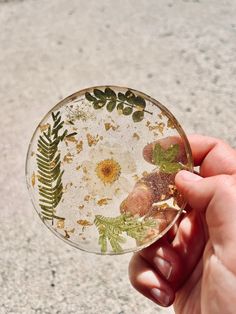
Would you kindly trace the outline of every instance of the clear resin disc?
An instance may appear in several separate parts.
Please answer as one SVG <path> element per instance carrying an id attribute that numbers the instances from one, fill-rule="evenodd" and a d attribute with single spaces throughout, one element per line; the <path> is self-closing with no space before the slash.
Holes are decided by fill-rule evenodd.
<path id="1" fill-rule="evenodd" d="M 182 169 L 192 170 L 192 160 L 190 147 L 182 128 L 170 112 L 159 102 L 140 92 L 129 88 L 110 86 L 91 87 L 77 92 L 58 103 L 42 120 L 33 135 L 27 155 L 26 171 L 27 183 L 33 204 L 44 224 L 56 235 L 71 245 L 83 250 L 99 254 L 119 254 L 138 250 L 149 245 L 164 235 L 174 224 L 183 210 L 185 203 L 175 186 L 174 179 L 177 172 Z"/>

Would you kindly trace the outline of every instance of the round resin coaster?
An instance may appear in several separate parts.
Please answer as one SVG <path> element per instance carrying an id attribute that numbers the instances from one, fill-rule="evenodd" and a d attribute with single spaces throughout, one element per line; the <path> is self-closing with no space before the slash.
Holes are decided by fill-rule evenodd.
<path id="1" fill-rule="evenodd" d="M 90 252 L 104 254 L 118 254 L 138 250 L 149 245 L 161 237 L 173 226 L 184 207 L 185 203 L 175 186 L 174 179 L 177 172 L 182 169 L 192 170 L 192 160 L 190 147 L 182 128 L 174 117 L 162 104 L 141 92 L 127 88 L 111 86 L 99 86 L 80 91 L 66 98 L 56 105 L 43 119 L 35 131 L 30 144 L 27 156 L 26 173 L 28 188 L 35 208 L 45 225 L 54 233 L 68 243 L 80 249 Z"/>

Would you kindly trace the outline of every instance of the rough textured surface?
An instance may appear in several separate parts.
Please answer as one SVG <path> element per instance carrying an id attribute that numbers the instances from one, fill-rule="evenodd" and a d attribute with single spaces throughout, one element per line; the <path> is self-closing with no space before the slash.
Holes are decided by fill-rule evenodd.
<path id="1" fill-rule="evenodd" d="M 26 188 L 24 176 L 24 167 L 27 147 L 32 133 L 43 115 L 59 100 L 79 89 L 98 84 L 115 84 L 127 86 L 142 90 L 163 102 L 176 116 L 183 125 L 187 133 L 196 132 L 220 137 L 235 145 L 236 141 L 236 127 L 235 123 L 236 107 L 236 61 L 235 57 L 236 45 L 235 1 L 218 0 L 198 1 L 162 0 L 138 1 L 78 0 L 4 1 L 0 0 L 0 85 L 1 145 L 0 164 L 1 168 L 0 185 L 0 219 L 1 223 L 0 242 L 0 313 L 54 314 L 93 313 L 125 314 L 132 313 L 171 313 L 172 309 L 160 309 L 133 290 L 128 282 L 127 267 L 130 256 L 112 257 L 103 257 L 86 254 L 68 246 L 51 234 L 39 220 L 31 205 Z"/>

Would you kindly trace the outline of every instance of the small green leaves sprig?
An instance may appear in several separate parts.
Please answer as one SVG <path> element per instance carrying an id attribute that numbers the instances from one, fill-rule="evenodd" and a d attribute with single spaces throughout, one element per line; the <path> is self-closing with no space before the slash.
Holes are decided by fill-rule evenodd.
<path id="1" fill-rule="evenodd" d="M 127 116 L 132 114 L 132 118 L 134 122 L 138 122 L 142 121 L 144 117 L 144 113 L 152 114 L 153 113 L 146 110 L 146 103 L 145 99 L 140 96 L 136 96 L 131 90 L 127 90 L 125 94 L 118 92 L 118 94 L 110 88 L 108 86 L 104 91 L 97 89 L 93 89 L 93 95 L 88 92 L 85 93 L 85 97 L 88 101 L 92 102 L 94 109 L 98 109 L 102 108 L 106 106 L 107 111 L 112 112 L 116 108 L 118 112 L 122 114 Z"/>
<path id="2" fill-rule="evenodd" d="M 183 165 L 180 163 L 175 161 L 179 153 L 179 145 L 177 144 L 170 145 L 170 147 L 169 148 L 165 150 L 158 142 L 154 147 L 152 156 L 152 160 L 155 165 L 159 166 L 160 170 L 161 171 L 165 173 L 171 174 L 176 173 L 180 170 L 183 169 Z"/>
<path id="3" fill-rule="evenodd" d="M 121 244 L 126 242 L 126 239 L 120 234 L 124 233 L 138 241 L 142 241 L 145 237 L 149 228 L 153 228 L 156 226 L 156 222 L 152 218 L 148 218 L 144 219 L 139 217 L 134 217 L 128 213 L 124 213 L 117 217 L 105 217 L 101 215 L 96 215 L 94 221 L 95 224 L 98 229 L 99 235 L 99 243 L 101 247 L 101 252 L 104 253 L 107 251 L 108 240 L 112 248 L 113 252 L 118 253 L 122 252 Z"/>
<path id="4" fill-rule="evenodd" d="M 44 219 L 51 220 L 53 224 L 53 218 L 64 219 L 55 215 L 56 208 L 60 201 L 62 197 L 63 193 L 62 176 L 64 172 L 61 168 L 60 154 L 58 151 L 58 146 L 63 140 L 67 135 L 67 129 L 60 135 L 58 134 L 63 127 L 64 121 L 61 121 L 60 110 L 55 115 L 52 111 L 53 126 L 49 125 L 47 132 L 43 132 L 43 134 L 39 136 L 37 150 L 39 151 L 36 155 L 37 164 L 38 168 L 39 194 L 41 198 L 39 200 L 39 204 L 41 208 L 41 214 Z"/>

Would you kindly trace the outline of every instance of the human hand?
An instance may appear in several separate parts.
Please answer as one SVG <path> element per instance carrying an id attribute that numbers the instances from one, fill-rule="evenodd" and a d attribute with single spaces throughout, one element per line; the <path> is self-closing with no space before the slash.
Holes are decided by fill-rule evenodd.
<path id="1" fill-rule="evenodd" d="M 169 242 L 166 236 L 149 247 L 135 254 L 131 259 L 129 269 L 130 281 L 135 288 L 148 298 L 162 306 L 168 306 L 174 303 L 175 312 L 179 314 L 195 314 L 235 313 L 236 303 L 235 293 L 236 289 L 236 252 L 235 248 L 236 236 L 236 151 L 220 140 L 213 138 L 197 135 L 189 136 L 195 166 L 200 166 L 200 176 L 186 171 L 180 171 L 176 176 L 175 180 L 177 188 L 185 197 L 192 209 L 181 221 L 176 235 L 173 241 Z"/>

